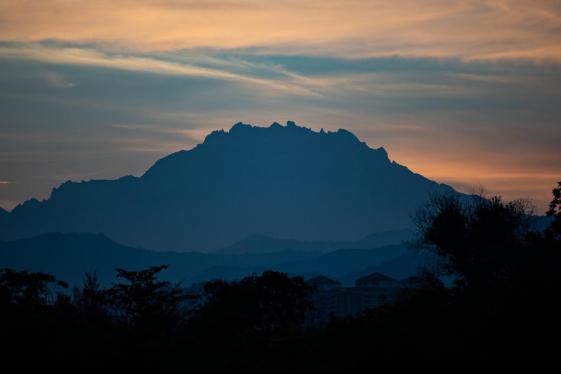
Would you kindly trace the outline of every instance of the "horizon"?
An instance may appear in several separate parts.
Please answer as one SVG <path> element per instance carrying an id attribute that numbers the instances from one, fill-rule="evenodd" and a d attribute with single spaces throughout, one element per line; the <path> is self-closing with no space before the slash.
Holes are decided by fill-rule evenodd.
<path id="1" fill-rule="evenodd" d="M 388 367 L 511 366 L 554 367 L 560 355 L 551 338 L 561 335 L 561 307 L 556 298 L 561 282 L 561 0 L 276 0 L 0 0 L 0 325 L 7 368 L 14 361 L 20 369 L 73 368 L 75 372 L 112 368 L 125 372 L 356 372 Z"/>
<path id="2" fill-rule="evenodd" d="M 561 139 L 561 40 L 556 37 L 561 27 L 561 8 L 551 1 L 481 0 L 468 2 L 362 1 L 283 1 L 274 4 L 255 0 L 211 1 L 139 0 L 82 2 L 46 0 L 39 3 L 0 1 L 0 206 L 10 209 L 29 198 L 45 199 L 53 188 L 67 180 L 112 179 L 126 174 L 138 175 L 160 158 L 176 150 L 193 148 L 209 132 L 239 121 L 260 125 L 292 119 L 315 130 L 345 128 L 374 148 L 384 147 L 395 161 L 431 179 L 468 193 L 484 188 L 490 194 L 510 199 L 530 199 L 542 213 L 561 170 L 559 143 Z"/>
<path id="3" fill-rule="evenodd" d="M 315 134 L 322 134 L 336 135 L 341 130 L 346 131 L 356 137 L 359 142 L 363 143 L 371 149 L 383 149 L 387 154 L 387 151 L 383 145 L 375 148 L 355 135 L 354 133 L 344 128 L 330 129 L 326 130 L 322 127 L 318 130 L 292 120 L 287 120 L 284 126 L 277 121 L 272 122 L 268 125 L 260 124 L 245 123 L 240 121 L 232 124 L 230 128 L 223 128 L 211 130 L 202 137 L 200 141 L 188 148 L 177 149 L 161 156 L 157 158 L 145 169 L 135 174 L 127 173 L 110 178 L 98 178 L 84 179 L 80 180 L 71 178 L 63 181 L 59 184 L 54 186 L 41 197 L 32 196 L 27 199 L 16 202 L 11 206 L 4 206 L 0 205 L 1 208 L 8 212 L 12 211 L 16 207 L 29 200 L 45 201 L 51 197 L 52 191 L 67 182 L 85 182 L 97 180 L 115 180 L 127 176 L 141 177 L 143 175 L 161 159 L 178 152 L 192 150 L 204 143 L 209 136 L 221 132 L 227 134 L 237 125 L 248 126 L 252 128 L 259 128 L 266 129 L 278 125 L 284 128 L 288 128 L 292 126 L 308 130 Z M 388 154 L 389 160 L 406 167 L 414 173 L 419 174 L 438 183 L 447 184 L 454 188 L 459 192 L 470 194 L 482 194 L 492 196 L 492 191 L 486 190 L 484 186 L 480 185 L 475 185 L 467 186 L 464 184 L 459 184 L 452 182 L 444 182 L 430 177 L 410 168 L 394 159 Z M 522 199 L 529 200 L 530 204 L 546 206 L 550 202 L 545 200 L 539 201 L 530 198 L 516 197 L 512 200 Z M 6 181 L 0 181 L 0 184 L 10 184 Z M 543 215 L 543 212 L 537 211 L 536 214 Z M 505 197 L 499 193 L 494 195 Z"/>

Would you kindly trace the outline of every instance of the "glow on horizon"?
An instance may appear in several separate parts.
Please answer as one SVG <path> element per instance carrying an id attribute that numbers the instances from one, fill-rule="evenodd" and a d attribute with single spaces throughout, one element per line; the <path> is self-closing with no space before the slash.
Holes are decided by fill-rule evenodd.
<path id="1" fill-rule="evenodd" d="M 187 149 L 201 141 L 205 133 L 242 121 L 256 125 L 291 119 L 317 130 L 347 128 L 373 147 L 384 146 L 394 160 L 427 177 L 467 192 L 481 187 L 507 198 L 531 198 L 542 211 L 556 182 L 561 176 L 561 125 L 561 37 L 561 5 L 554 1 L 493 0 L 447 1 L 282 0 L 275 2 L 252 0 L 125 0 L 115 1 L 46 0 L 36 1 L 0 1 L 0 96 L 5 120 L 0 123 L 0 167 L 9 183 L 0 183 L 0 205 L 10 208 L 26 198 L 46 198 L 51 188 L 67 179 L 112 178 L 128 174 L 140 174 L 158 158 L 179 149 Z"/>

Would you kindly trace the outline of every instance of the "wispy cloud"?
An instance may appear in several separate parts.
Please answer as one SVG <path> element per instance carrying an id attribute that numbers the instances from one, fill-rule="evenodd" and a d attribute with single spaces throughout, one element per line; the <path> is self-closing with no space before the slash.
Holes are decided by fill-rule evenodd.
<path id="1" fill-rule="evenodd" d="M 2 199 L 15 200 L 47 193 L 60 180 L 36 181 L 40 173 L 65 178 L 92 173 L 105 178 L 142 172 L 161 155 L 196 145 L 211 129 L 227 128 L 236 121 L 266 125 L 291 119 L 315 129 L 348 128 L 374 147 L 385 146 L 393 159 L 425 175 L 464 188 L 482 183 L 494 192 L 535 196 L 545 202 L 554 175 L 561 170 L 559 152 L 561 108 L 561 7 L 556 1 L 494 0 L 451 1 L 447 0 L 315 0 L 309 1 L 211 0 L 186 1 L 176 0 L 47 0 L 39 1 L 0 1 L 0 167 L 5 181 L 18 180 L 17 188 L 4 184 Z"/>
<path id="2" fill-rule="evenodd" d="M 315 96 L 320 95 L 307 87 L 311 80 L 296 75 L 283 72 L 284 76 L 291 79 L 266 79 L 253 76 L 240 74 L 229 71 L 209 68 L 182 63 L 167 61 L 155 58 L 133 55 L 107 54 L 92 49 L 49 46 L 35 43 L 31 44 L 20 44 L 16 45 L 10 44 L 0 46 L 0 58 L 37 61 L 58 64 L 79 65 L 131 71 L 146 72 L 157 74 L 208 78 L 240 82 L 260 87 L 265 87 L 271 90 L 288 92 L 292 95 L 308 95 Z M 63 84 L 63 77 L 51 74 L 45 77 L 52 83 Z"/>
<path id="3" fill-rule="evenodd" d="M 43 0 L 23 2 L 6 1 L 0 3 L 0 34 L 3 40 L 34 42 L 46 40 L 62 40 L 72 42 L 95 42 L 127 50 L 158 51 L 205 47 L 224 49 L 247 48 L 266 53 L 277 52 L 289 54 L 317 54 L 356 57 L 380 56 L 453 57 L 465 59 L 520 59 L 561 61 L 561 8 L 558 2 L 545 0 L 475 0 L 467 1 L 431 0 L 424 1 L 406 0 L 393 1 L 375 0 L 315 0 L 307 1 L 287 0 L 272 2 L 253 0 L 220 1 L 134 0 L 110 1 Z"/>
<path id="4" fill-rule="evenodd" d="M 76 83 L 70 80 L 62 74 L 57 72 L 51 71 L 44 71 L 37 73 L 39 77 L 44 80 L 50 85 L 54 87 L 61 88 L 70 88 L 75 87 Z"/>
<path id="5" fill-rule="evenodd" d="M 186 142 L 177 142 L 178 138 L 188 141 L 192 145 L 198 142 L 202 142 L 209 133 L 216 129 L 215 127 L 203 128 L 186 128 L 185 125 L 182 127 L 169 127 L 158 124 L 151 125 L 145 124 L 134 124 L 128 123 L 124 124 L 117 124 L 112 126 L 115 128 L 129 130 L 134 133 L 138 134 L 140 133 L 157 134 L 165 136 L 176 140 L 171 144 L 167 144 L 163 147 L 158 148 L 165 148 L 167 152 L 173 151 L 186 146 Z M 154 141 L 153 137 L 149 137 L 143 140 L 147 142 Z"/>

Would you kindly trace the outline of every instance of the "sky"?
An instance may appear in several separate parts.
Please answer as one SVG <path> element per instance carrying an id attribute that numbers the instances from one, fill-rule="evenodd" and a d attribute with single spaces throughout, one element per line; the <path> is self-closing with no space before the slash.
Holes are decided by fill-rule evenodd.
<path id="1" fill-rule="evenodd" d="M 527 198 L 543 213 L 552 189 L 561 176 L 561 1 L 449 1 L 384 1 L 282 0 L 276 1 L 238 0 L 229 1 L 131 0 L 0 0 L 0 206 L 9 209 L 28 198 L 47 198 L 52 188 L 67 180 L 108 179 L 130 174 L 139 175 L 165 154 L 195 146 L 213 129 L 228 129 L 238 121 L 262 126 L 292 120 L 313 130 L 347 128 L 372 147 L 385 146 L 390 158 L 425 176 L 467 192 L 484 190 L 508 199 Z"/>

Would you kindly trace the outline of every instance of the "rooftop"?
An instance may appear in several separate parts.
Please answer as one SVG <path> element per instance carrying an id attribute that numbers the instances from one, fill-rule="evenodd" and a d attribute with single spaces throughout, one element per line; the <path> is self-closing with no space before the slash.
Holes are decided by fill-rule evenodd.
<path id="1" fill-rule="evenodd" d="M 375 272 L 368 275 L 361 277 L 356 280 L 356 284 L 365 283 L 371 283 L 390 282 L 397 282 L 397 280 L 378 272 Z"/>

